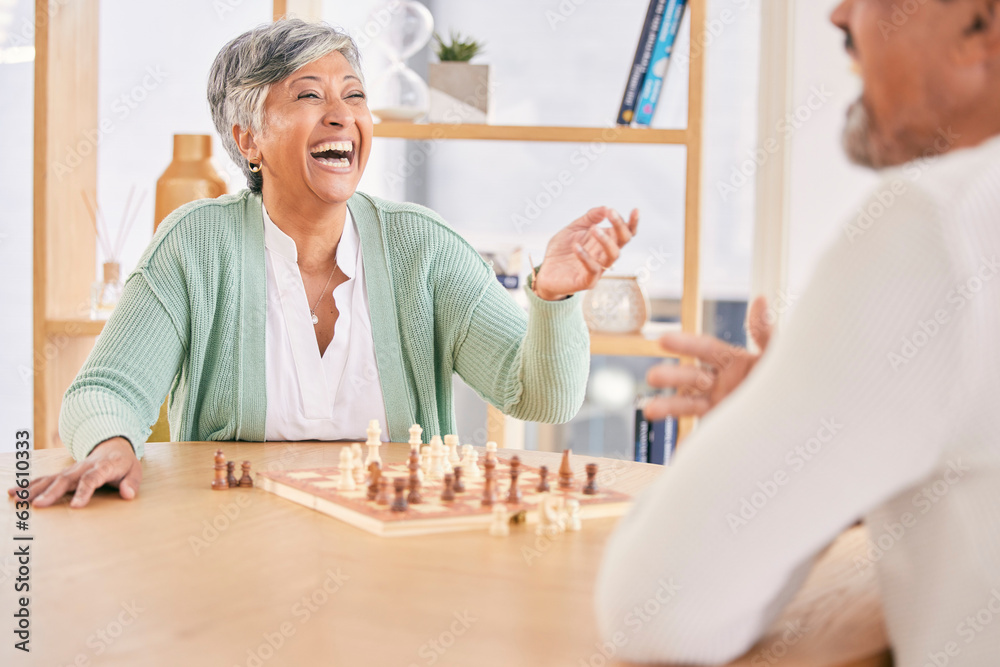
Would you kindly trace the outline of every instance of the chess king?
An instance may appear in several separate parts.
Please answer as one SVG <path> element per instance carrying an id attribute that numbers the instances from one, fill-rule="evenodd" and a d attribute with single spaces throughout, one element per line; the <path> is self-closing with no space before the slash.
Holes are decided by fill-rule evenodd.
<path id="1" fill-rule="evenodd" d="M 413 204 L 388 201 L 356 191 L 372 151 L 373 125 L 357 46 L 347 34 L 325 24 L 287 18 L 246 32 L 223 47 L 209 71 L 208 98 L 214 122 L 228 153 L 243 170 L 248 187 L 237 194 L 186 204 L 164 220 L 126 283 L 122 299 L 88 359 L 63 398 L 59 434 L 78 462 L 60 473 L 33 480 L 29 497 L 41 508 L 74 491 L 71 507 L 85 507 L 96 487 L 115 484 L 123 498 L 134 499 L 141 481 L 143 446 L 168 391 L 171 438 L 176 441 L 235 440 L 364 440 L 369 418 L 388 424 L 384 438 L 403 443 L 414 420 L 425 427 L 425 437 L 456 432 L 451 379 L 455 372 L 502 412 L 524 420 L 555 423 L 572 419 L 582 402 L 589 368 L 589 343 L 577 293 L 593 286 L 637 232 L 638 211 L 625 218 L 607 207 L 592 208 L 550 239 L 543 262 L 528 283 L 529 314 L 515 303 L 480 256 L 433 211 Z"/>

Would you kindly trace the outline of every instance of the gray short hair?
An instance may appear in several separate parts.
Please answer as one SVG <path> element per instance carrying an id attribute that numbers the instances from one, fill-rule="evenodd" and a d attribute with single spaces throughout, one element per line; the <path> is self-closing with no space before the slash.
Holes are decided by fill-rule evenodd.
<path id="1" fill-rule="evenodd" d="M 208 99 L 214 124 L 228 153 L 246 175 L 248 186 L 253 192 L 261 192 L 263 181 L 262 174 L 251 172 L 232 135 L 233 125 L 259 133 L 265 127 L 264 102 L 271 85 L 284 79 L 298 69 L 335 51 L 340 52 L 363 81 L 357 44 L 346 32 L 321 22 L 312 23 L 296 19 L 283 19 L 272 23 L 264 24 L 242 34 L 224 46 L 214 60 L 208 79 Z"/>

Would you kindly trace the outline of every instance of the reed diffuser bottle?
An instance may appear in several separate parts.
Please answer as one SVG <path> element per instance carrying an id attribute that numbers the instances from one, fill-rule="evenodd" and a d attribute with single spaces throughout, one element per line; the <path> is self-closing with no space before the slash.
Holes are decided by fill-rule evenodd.
<path id="1" fill-rule="evenodd" d="M 121 298 L 123 290 L 120 259 L 125 241 L 147 193 L 143 192 L 132 207 L 136 187 L 130 189 L 115 240 L 111 241 L 108 227 L 102 211 L 96 199 L 92 202 L 84 191 L 83 199 L 91 218 L 96 236 L 106 260 L 103 264 L 103 272 L 101 277 L 91 285 L 90 318 L 96 320 L 104 320 L 108 319 Z"/>

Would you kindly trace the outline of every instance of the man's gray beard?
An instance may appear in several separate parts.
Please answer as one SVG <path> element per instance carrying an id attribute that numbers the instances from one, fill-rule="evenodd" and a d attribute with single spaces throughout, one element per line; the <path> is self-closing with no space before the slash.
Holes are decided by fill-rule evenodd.
<path id="1" fill-rule="evenodd" d="M 878 154 L 878 150 L 874 143 L 871 118 L 867 110 L 860 99 L 852 104 L 848 109 L 846 122 L 842 138 L 842 144 L 849 160 L 856 165 L 876 169 L 880 169 L 887 166 Z"/>

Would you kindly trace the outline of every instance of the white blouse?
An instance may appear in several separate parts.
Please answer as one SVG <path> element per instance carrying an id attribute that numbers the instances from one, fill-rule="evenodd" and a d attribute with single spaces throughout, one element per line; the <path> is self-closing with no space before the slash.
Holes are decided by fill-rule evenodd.
<path id="1" fill-rule="evenodd" d="M 267 285 L 266 360 L 267 403 L 265 437 L 267 441 L 332 440 L 365 440 L 367 424 L 377 418 L 383 427 L 382 440 L 388 441 L 386 413 L 376 361 L 360 241 L 353 215 L 348 211 L 337 253 L 337 265 L 349 278 L 333 290 L 332 295 L 339 313 L 333 338 L 324 354 L 320 356 L 308 301 L 298 266 L 296 243 L 275 225 L 264 208 Z"/>

